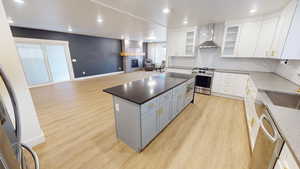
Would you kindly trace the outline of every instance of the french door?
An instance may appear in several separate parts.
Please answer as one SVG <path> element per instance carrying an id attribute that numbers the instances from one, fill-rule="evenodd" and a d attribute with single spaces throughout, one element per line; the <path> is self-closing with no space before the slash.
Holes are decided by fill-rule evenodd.
<path id="1" fill-rule="evenodd" d="M 73 73 L 69 55 L 69 51 L 68 47 L 67 42 L 48 41 L 38 40 L 34 40 L 18 39 L 16 41 L 16 45 L 21 61 L 26 78 L 29 86 L 33 87 L 48 84 L 65 81 L 67 81 L 73 78 Z"/>

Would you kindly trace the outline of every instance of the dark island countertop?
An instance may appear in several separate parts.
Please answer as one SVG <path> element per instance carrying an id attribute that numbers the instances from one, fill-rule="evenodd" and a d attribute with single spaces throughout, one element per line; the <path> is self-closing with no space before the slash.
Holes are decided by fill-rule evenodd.
<path id="1" fill-rule="evenodd" d="M 129 82 L 122 85 L 117 86 L 110 88 L 104 89 L 103 91 L 126 100 L 133 102 L 137 104 L 142 104 L 154 98 L 183 83 L 189 80 L 194 77 L 194 75 L 175 73 L 164 73 L 162 74 L 154 75 L 148 78 L 147 78 L 140 80 Z"/>

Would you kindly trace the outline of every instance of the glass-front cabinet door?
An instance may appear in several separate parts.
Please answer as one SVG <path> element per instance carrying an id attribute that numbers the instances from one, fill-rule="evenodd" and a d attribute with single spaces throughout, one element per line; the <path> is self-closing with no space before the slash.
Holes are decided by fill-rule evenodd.
<path id="1" fill-rule="evenodd" d="M 236 50 L 238 42 L 238 38 L 240 30 L 240 26 L 238 25 L 233 25 L 231 26 L 226 26 L 223 45 L 222 56 L 225 57 L 232 57 L 236 55 Z"/>

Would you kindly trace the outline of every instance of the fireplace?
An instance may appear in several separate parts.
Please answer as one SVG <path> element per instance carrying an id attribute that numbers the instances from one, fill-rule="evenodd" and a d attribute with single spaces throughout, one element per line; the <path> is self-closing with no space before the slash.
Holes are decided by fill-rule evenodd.
<path id="1" fill-rule="evenodd" d="M 138 60 L 139 59 L 132 59 L 131 62 L 131 68 L 138 68 L 139 67 Z"/>
<path id="2" fill-rule="evenodd" d="M 123 57 L 123 63 L 124 71 L 127 72 L 131 72 L 135 71 L 140 70 L 143 68 L 143 60 L 145 53 L 143 53 L 143 47 L 142 43 L 139 42 L 141 41 L 127 40 L 123 40 L 122 43 L 122 51 L 120 55 Z"/>

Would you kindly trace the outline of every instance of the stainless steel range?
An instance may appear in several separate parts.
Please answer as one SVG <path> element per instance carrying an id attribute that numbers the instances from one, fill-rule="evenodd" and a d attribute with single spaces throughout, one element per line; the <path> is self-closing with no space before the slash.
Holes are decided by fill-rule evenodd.
<path id="1" fill-rule="evenodd" d="M 197 93 L 205 94 L 207 95 L 211 95 L 211 90 L 213 79 L 214 73 L 214 69 L 212 69 L 205 67 L 199 68 L 195 67 L 197 68 L 193 68 L 192 71 L 195 75 L 196 74 L 195 91 Z"/>

